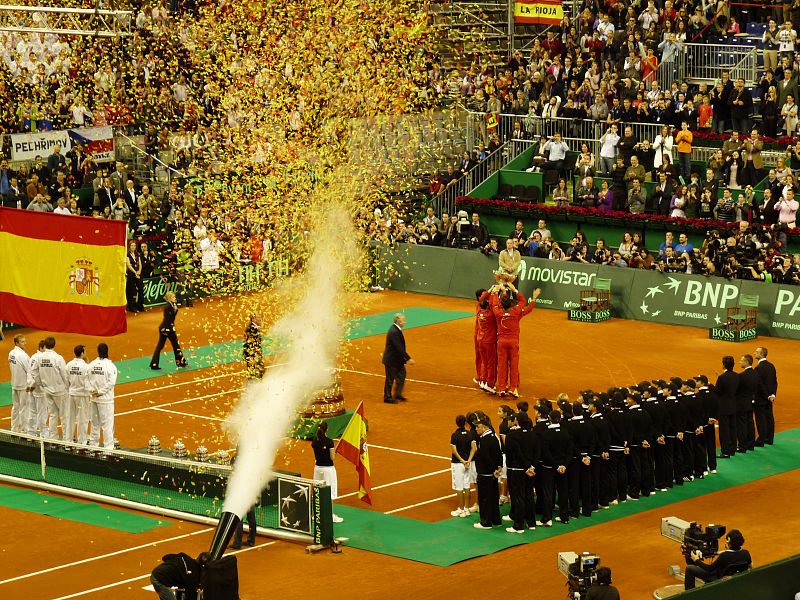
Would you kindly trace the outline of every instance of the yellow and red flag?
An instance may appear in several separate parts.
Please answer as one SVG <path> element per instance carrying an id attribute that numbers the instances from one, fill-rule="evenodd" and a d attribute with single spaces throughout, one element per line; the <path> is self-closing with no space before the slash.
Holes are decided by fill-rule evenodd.
<path id="1" fill-rule="evenodd" d="M 126 331 L 125 252 L 127 222 L 32 211 L 0 207 L 0 319 L 10 322 L 48 331 L 77 333 L 99 336 L 115 335 Z"/>
<path id="2" fill-rule="evenodd" d="M 367 441 L 367 424 L 364 415 L 363 401 L 361 402 L 355 411 L 343 434 L 337 447 L 336 452 L 355 465 L 358 474 L 359 482 L 358 498 L 371 505 L 371 475 Z"/>
<path id="3" fill-rule="evenodd" d="M 561 0 L 516 0 L 514 4 L 514 19 L 515 23 L 524 24 L 534 24 L 557 25 L 563 20 L 564 14 Z"/>

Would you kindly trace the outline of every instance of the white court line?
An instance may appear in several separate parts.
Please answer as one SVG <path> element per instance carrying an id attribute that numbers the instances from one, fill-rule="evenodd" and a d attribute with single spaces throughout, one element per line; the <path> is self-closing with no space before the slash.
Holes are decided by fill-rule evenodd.
<path id="1" fill-rule="evenodd" d="M 446 469 L 435 471 L 397 481 L 372 487 L 371 490 L 376 490 L 385 488 L 429 477 L 430 476 L 451 472 L 450 468 Z M 336 497 L 338 499 L 356 496 L 359 492 L 353 492 Z"/>
<path id="2" fill-rule="evenodd" d="M 140 576 L 131 578 L 80 592 L 56 598 L 53 600 L 67 600 L 88 594 L 108 589 L 150 577 L 150 573 Z M 272 545 L 278 542 L 273 541 L 267 543 L 227 553 L 226 556 L 229 555 L 238 554 Z"/>
<path id="3" fill-rule="evenodd" d="M 410 505 L 392 510 L 384 512 L 384 514 L 392 514 L 404 511 L 413 508 L 456 497 L 455 493 L 433 499 L 420 502 Z"/>
<path id="4" fill-rule="evenodd" d="M 217 421 L 221 422 L 225 422 L 225 419 L 209 416 L 200 415 L 178 411 L 155 407 L 153 410 L 161 412 L 174 414 L 184 416 Z"/>
<path id="5" fill-rule="evenodd" d="M 451 384 L 406 378 L 405 381 L 430 385 L 446 387 L 474 391 L 479 391 L 474 385 L 473 387 Z M 376 377 L 385 378 L 385 374 L 338 368 L 338 371 L 342 372 L 358 374 Z"/>
<path id="6" fill-rule="evenodd" d="M 95 561 L 154 546 L 162 543 L 169 542 L 213 531 L 213 528 L 205 528 L 200 530 L 186 534 L 163 539 L 113 552 L 65 564 L 0 581 L 1 585 L 67 568 L 84 564 Z"/>
<path id="7" fill-rule="evenodd" d="M 121 394 L 115 394 L 115 399 L 122 398 L 144 394 L 197 383 L 238 375 L 244 373 L 244 371 L 238 371 L 228 374 L 222 374 L 201 378 L 160 386 L 140 390 Z M 130 382 L 118 382 L 118 385 L 126 385 L 138 383 L 140 381 L 134 381 Z M 146 379 L 145 381 L 150 381 Z"/>
<path id="8" fill-rule="evenodd" d="M 451 457 L 447 457 L 436 455 L 413 451 L 382 446 L 371 443 L 367 444 L 371 448 L 377 448 L 402 453 L 409 454 L 426 457 L 446 460 L 451 462 Z"/>
<path id="9" fill-rule="evenodd" d="M 197 400 L 207 399 L 232 394 L 241 391 L 241 388 L 237 389 L 224 391 L 197 397 L 193 397 L 182 400 L 159 404 L 132 410 L 115 413 L 115 417 L 122 416 L 175 405 L 190 402 Z"/>

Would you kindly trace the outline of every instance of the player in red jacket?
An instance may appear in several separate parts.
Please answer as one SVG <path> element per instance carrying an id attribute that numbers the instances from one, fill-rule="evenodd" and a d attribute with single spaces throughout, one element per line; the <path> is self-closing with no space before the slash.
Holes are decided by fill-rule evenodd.
<path id="1" fill-rule="evenodd" d="M 487 290 L 481 289 L 476 292 L 477 303 L 474 339 L 476 358 L 476 379 L 472 379 L 478 384 L 480 388 L 494 395 L 497 370 L 497 323 L 489 302 L 490 294 Z"/>
<path id="2" fill-rule="evenodd" d="M 534 309 L 536 300 L 542 291 L 537 288 L 534 292 L 530 303 L 526 305 L 526 298 L 520 294 L 512 284 L 505 285 L 518 299 L 516 306 L 510 292 L 499 298 L 500 286 L 493 286 L 490 302 L 497 324 L 497 388 L 501 396 L 509 393 L 515 397 L 519 397 L 519 348 L 520 320 Z"/>

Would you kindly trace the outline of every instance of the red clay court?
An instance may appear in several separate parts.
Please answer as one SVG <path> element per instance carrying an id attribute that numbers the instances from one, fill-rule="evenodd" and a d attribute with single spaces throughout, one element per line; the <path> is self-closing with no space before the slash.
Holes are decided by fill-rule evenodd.
<path id="1" fill-rule="evenodd" d="M 783 441 L 769 450 L 758 450 L 747 473 L 738 459 L 720 465 L 718 474 L 683 488 L 714 482 L 714 491 L 684 500 L 676 490 L 605 512 L 597 517 L 554 526 L 550 537 L 522 545 L 446 567 L 345 547 L 342 553 L 305 554 L 302 545 L 259 537 L 257 546 L 238 551 L 242 599 L 305 598 L 310 593 L 321 593 L 330 598 L 442 598 L 455 593 L 465 598 L 509 596 L 527 588 L 538 598 L 564 598 L 566 581 L 555 567 L 558 551 L 593 551 L 613 570 L 615 583 L 625 600 L 650 598 L 654 588 L 676 582 L 667 575 L 667 566 L 682 562 L 677 544 L 659 536 L 660 518 L 673 515 L 689 520 L 720 523 L 743 531 L 756 567 L 800 552 L 800 517 L 788 509 L 800 493 L 797 439 L 790 431 L 799 427 L 796 341 L 763 337 L 746 345 L 709 341 L 705 330 L 616 319 L 595 325 L 567 321 L 563 312 L 538 309 L 523 321 L 521 347 L 522 397 L 529 400 L 565 392 L 574 398 L 578 390 L 630 384 L 646 379 L 705 374 L 714 380 L 723 354 L 739 356 L 765 344 L 780 377 L 775 422 Z M 455 506 L 449 472 L 449 438 L 457 414 L 478 408 L 493 416 L 502 401 L 474 387 L 473 318 L 456 318 L 406 330 L 407 346 L 417 365 L 409 367 L 406 403 L 387 405 L 382 402 L 383 370 L 380 362 L 384 333 L 349 341 L 341 377 L 347 407 L 353 409 L 363 399 L 368 420 L 374 501 L 371 508 L 356 499 L 356 469 L 342 460 L 337 461 L 341 499 L 336 504 L 426 522 L 453 521 L 448 512 Z M 208 548 L 214 528 L 166 518 L 164 526 L 142 533 L 132 533 L 2 506 L 0 598 L 48 598 L 145 599 L 155 595 L 143 589 L 163 554 L 180 551 L 195 555 Z M 232 448 L 219 429 L 243 382 L 242 363 L 176 373 L 166 355 L 158 377 L 116 386 L 116 430 L 123 447 L 143 448 L 154 433 L 167 448 L 180 436 L 191 452 L 203 442 L 211 451 Z M 246 299 L 218 298 L 199 301 L 178 316 L 178 335 L 188 350 L 242 338 L 247 303 L 258 302 L 258 295 Z M 419 294 L 388 292 L 354 297 L 364 316 L 417 308 L 473 313 L 474 302 Z M 162 310 L 156 308 L 129 318 L 129 332 L 107 340 L 114 362 L 150 355 Z M 307 442 L 292 441 L 277 459 L 274 467 L 311 476 L 314 456 Z M 58 350 L 67 358 L 73 345 L 84 342 L 90 350 L 100 339 L 57 333 Z M 465 532 L 462 544 L 474 539 L 470 519 L 461 519 Z M 25 330 L 31 348 L 45 332 Z M 775 471 L 759 467 L 780 458 L 784 467 Z M 7 362 L 1 361 L 0 382 L 9 379 Z M 7 353 L 14 337 L 8 334 L 2 348 Z M 10 407 L 0 409 L 7 428 Z M 496 530 L 479 534 L 511 536 Z"/>

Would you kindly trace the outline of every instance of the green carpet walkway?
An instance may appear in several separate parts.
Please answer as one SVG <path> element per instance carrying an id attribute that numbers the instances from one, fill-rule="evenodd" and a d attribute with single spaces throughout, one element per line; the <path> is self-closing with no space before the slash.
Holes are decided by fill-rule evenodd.
<path id="1" fill-rule="evenodd" d="M 183 350 L 190 365 L 186 370 L 197 370 L 240 361 L 242 353 L 242 341 L 238 339 L 231 341 L 192 348 Z M 135 382 L 169 375 L 177 370 L 169 353 L 162 355 L 162 371 L 154 371 L 149 368 L 150 355 L 116 362 L 119 372 L 118 384 Z M 367 315 L 349 321 L 346 339 L 353 340 L 384 334 L 391 326 L 393 317 L 396 311 Z M 418 307 L 412 307 L 404 310 L 407 320 L 406 329 L 428 326 L 474 316 L 471 312 L 456 311 Z M 0 386 L 0 407 L 11 405 L 11 393 L 10 382 L 2 382 Z M 283 343 L 266 338 L 264 342 L 264 355 L 279 353 L 285 347 Z M 111 350 L 113 359 L 113 344 Z M 65 360 L 72 358 L 65 356 Z"/>
<path id="2" fill-rule="evenodd" d="M 567 526 L 556 522 L 552 528 L 539 527 L 520 535 L 507 533 L 504 528 L 510 524 L 505 522 L 503 527 L 490 530 L 478 530 L 472 526 L 478 519 L 477 513 L 469 518 L 451 518 L 433 524 L 358 508 L 336 505 L 335 512 L 344 518 L 344 523 L 335 525 L 335 536 L 348 538 L 346 546 L 439 566 L 446 566 L 522 544 L 538 541 L 669 505 L 800 468 L 800 428 L 777 434 L 775 446 L 738 456 L 730 460 L 719 460 L 718 474 L 636 501 L 631 501 L 594 513 L 591 518 L 572 519 Z"/>
<path id="3" fill-rule="evenodd" d="M 141 533 L 169 525 L 170 523 L 135 513 L 111 509 L 92 503 L 80 502 L 62 497 L 43 494 L 34 491 L 0 486 L 0 505 L 7 508 L 50 516 L 75 522 L 103 527 L 129 533 Z"/>

